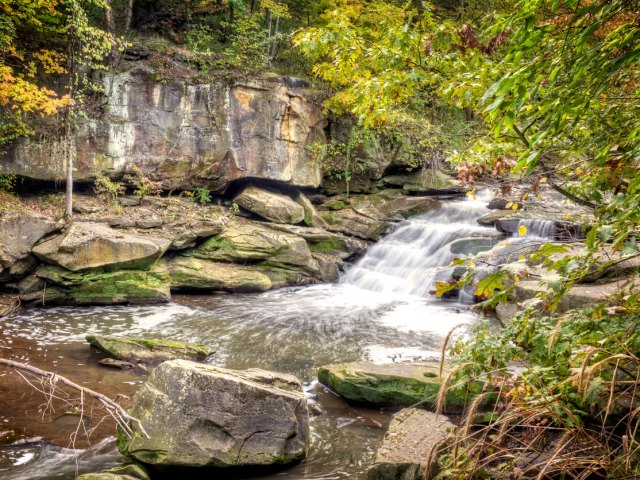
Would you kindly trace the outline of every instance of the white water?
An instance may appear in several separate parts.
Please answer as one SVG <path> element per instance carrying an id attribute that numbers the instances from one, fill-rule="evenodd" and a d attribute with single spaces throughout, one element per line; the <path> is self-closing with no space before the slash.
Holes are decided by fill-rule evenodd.
<path id="1" fill-rule="evenodd" d="M 494 230 L 477 225 L 476 219 L 488 211 L 483 200 L 468 200 L 452 201 L 436 211 L 421 215 L 401 223 L 393 232 L 373 246 L 362 259 L 347 272 L 340 283 L 354 285 L 361 289 L 381 293 L 391 292 L 426 297 L 439 272 L 450 263 L 454 256 L 450 249 L 451 243 L 456 240 L 471 237 L 490 237 Z"/>

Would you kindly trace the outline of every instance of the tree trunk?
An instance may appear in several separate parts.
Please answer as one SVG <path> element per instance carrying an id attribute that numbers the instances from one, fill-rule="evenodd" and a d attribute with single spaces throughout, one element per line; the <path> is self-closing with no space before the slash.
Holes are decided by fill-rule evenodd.
<path id="1" fill-rule="evenodd" d="M 257 2 L 256 0 L 252 0 L 250 5 L 250 9 L 249 11 L 250 15 L 253 15 Z"/>
<path id="2" fill-rule="evenodd" d="M 113 16 L 112 1 L 110 0 L 105 0 L 105 19 L 107 31 L 112 38 L 112 39 L 116 39 L 116 29 L 114 20 Z M 113 66 L 117 55 L 117 53 L 114 42 L 111 48 L 109 59 L 109 64 Z"/>
<path id="3" fill-rule="evenodd" d="M 267 50 L 266 52 L 268 56 L 270 52 L 270 48 L 269 41 L 271 36 L 271 32 L 272 18 L 271 11 L 268 9 L 266 9 L 266 18 L 267 38 Z"/>
<path id="4" fill-rule="evenodd" d="M 125 14 L 124 31 L 124 35 L 126 36 L 131 26 L 132 17 L 133 5 L 133 0 L 129 0 L 127 4 L 127 6 Z"/>
<path id="5" fill-rule="evenodd" d="M 466 107 L 465 110 L 465 117 L 467 122 L 470 122 L 474 120 L 474 115 L 473 111 L 470 107 Z"/>
<path id="6" fill-rule="evenodd" d="M 271 46 L 270 58 L 272 61 L 275 57 L 277 48 L 277 42 L 276 37 L 278 33 L 279 27 L 279 21 L 280 17 L 276 17 L 273 36 L 274 38 L 273 44 Z"/>

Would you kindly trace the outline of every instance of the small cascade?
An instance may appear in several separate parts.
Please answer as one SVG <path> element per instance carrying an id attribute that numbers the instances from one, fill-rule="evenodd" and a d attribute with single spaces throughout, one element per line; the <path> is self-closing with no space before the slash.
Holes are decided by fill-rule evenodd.
<path id="1" fill-rule="evenodd" d="M 518 228 L 524 226 L 527 232 L 524 237 L 531 237 L 554 240 L 557 235 L 557 226 L 555 221 L 539 219 L 521 219 L 518 224 Z M 513 236 L 518 236 L 517 231 Z"/>
<path id="2" fill-rule="evenodd" d="M 425 296 L 443 267 L 447 266 L 456 255 L 450 248 L 455 241 L 477 237 L 491 237 L 490 229 L 478 225 L 475 220 L 487 212 L 485 201 L 469 199 L 451 202 L 436 211 L 421 215 L 400 223 L 393 232 L 369 249 L 366 255 L 346 272 L 340 283 L 353 285 L 365 290 L 383 293 L 399 293 L 412 295 Z"/>

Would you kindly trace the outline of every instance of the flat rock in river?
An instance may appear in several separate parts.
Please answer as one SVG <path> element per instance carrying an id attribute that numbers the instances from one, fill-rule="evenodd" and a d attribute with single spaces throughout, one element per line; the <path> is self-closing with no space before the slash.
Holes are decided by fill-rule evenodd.
<path id="1" fill-rule="evenodd" d="M 445 450 L 447 438 L 456 428 L 446 416 L 436 414 L 415 408 L 409 408 L 399 411 L 393 418 L 386 434 L 382 445 L 377 452 L 374 465 L 368 470 L 367 480 L 430 480 L 437 472 L 437 455 Z"/>
<path id="2" fill-rule="evenodd" d="M 431 406 L 435 404 L 442 380 L 438 375 L 439 371 L 439 362 L 402 362 L 386 364 L 376 364 L 365 362 L 355 362 L 351 363 L 328 365 L 319 368 L 318 375 L 319 381 L 341 396 L 348 400 L 360 403 L 378 406 L 391 405 L 414 405 Z M 448 393 L 446 403 L 447 407 L 454 407 L 461 408 L 464 404 L 464 399 Z"/>
<path id="3" fill-rule="evenodd" d="M 193 360 L 203 360 L 210 355 L 214 353 L 214 351 L 202 345 L 176 341 L 153 339 L 147 339 L 127 337 L 118 337 L 91 335 L 87 335 L 86 339 L 90 344 L 106 353 L 115 359 L 127 361 L 161 361 L 179 358 Z"/>

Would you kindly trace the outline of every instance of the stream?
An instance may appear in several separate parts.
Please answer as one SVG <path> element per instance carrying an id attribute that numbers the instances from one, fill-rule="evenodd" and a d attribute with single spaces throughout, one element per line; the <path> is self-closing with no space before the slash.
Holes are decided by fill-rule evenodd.
<path id="1" fill-rule="evenodd" d="M 294 374 L 302 380 L 311 405 L 312 443 L 308 459 L 282 471 L 241 478 L 280 479 L 364 479 L 394 410 L 352 407 L 317 383 L 314 371 L 323 364 L 363 360 L 384 362 L 438 359 L 443 338 L 455 325 L 472 323 L 475 316 L 467 311 L 463 299 L 442 301 L 428 294 L 437 279 L 446 275 L 447 267 L 462 239 L 483 239 L 490 246 L 495 238 L 495 230 L 479 226 L 475 220 L 487 211 L 483 200 L 450 200 L 439 209 L 396 224 L 386 237 L 373 246 L 356 264 L 349 266 L 338 283 L 281 289 L 259 294 L 218 294 L 194 296 L 174 296 L 174 302 L 166 305 L 33 309 L 0 321 L 0 348 L 11 348 L 12 357 L 59 373 L 113 397 L 118 394 L 132 396 L 145 377 L 130 371 L 116 371 L 96 365 L 99 354 L 90 350 L 84 338 L 87 333 L 172 339 L 205 344 L 217 350 L 210 363 L 231 369 L 260 368 Z M 112 422 L 104 422 L 93 431 L 91 446 L 79 438 L 73 443 L 69 438 L 77 427 L 77 417 L 60 412 L 43 415 L 43 395 L 34 391 L 14 372 L 0 371 L 0 446 L 0 477 L 6 480 L 52 478 L 73 479 L 78 472 L 96 471 L 117 464 L 121 459 L 115 448 Z"/>

